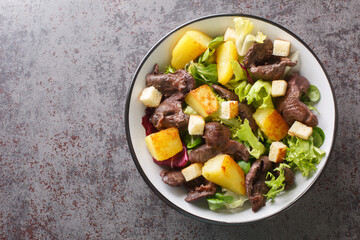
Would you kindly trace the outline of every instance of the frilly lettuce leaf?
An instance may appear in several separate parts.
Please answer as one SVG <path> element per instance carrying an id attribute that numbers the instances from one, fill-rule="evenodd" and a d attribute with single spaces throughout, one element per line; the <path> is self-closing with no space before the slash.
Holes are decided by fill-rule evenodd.
<path id="1" fill-rule="evenodd" d="M 274 199 L 278 193 L 279 194 L 282 190 L 283 191 L 285 187 L 285 184 L 284 179 L 285 181 L 284 169 L 285 167 L 290 168 L 290 166 L 284 163 L 282 163 L 278 166 L 280 167 L 275 168 L 274 171 L 278 171 L 280 172 L 278 177 L 277 178 L 270 172 L 267 173 L 267 177 L 271 177 L 272 178 L 268 181 L 265 181 L 266 185 L 271 188 L 270 189 L 267 194 L 263 195 L 265 196 L 269 199 Z"/>
<path id="2" fill-rule="evenodd" d="M 240 56 L 245 56 L 248 51 L 254 43 L 254 42 L 263 43 L 263 42 L 266 38 L 266 34 L 265 36 L 262 32 L 257 32 L 256 36 L 255 36 L 251 34 L 246 35 L 246 36 L 241 49 L 239 53 Z"/>
<path id="3" fill-rule="evenodd" d="M 297 137 L 289 136 L 286 140 L 289 147 L 286 156 L 285 160 L 289 162 L 289 164 L 300 170 L 304 176 L 308 176 L 311 172 L 317 170 L 316 166 L 321 160 L 325 156 L 325 152 L 317 147 L 314 146 L 313 142 L 313 138 L 311 135 L 308 140 L 304 140 Z"/>
<path id="4" fill-rule="evenodd" d="M 238 95 L 240 103 L 241 102 L 243 102 L 246 98 L 246 97 L 250 90 L 252 86 L 252 85 L 245 80 L 244 80 L 240 82 L 239 85 L 235 88 L 234 93 Z"/>
<path id="5" fill-rule="evenodd" d="M 249 124 L 249 122 L 246 118 L 243 123 L 239 128 L 233 129 L 232 130 L 232 135 L 233 139 L 238 140 L 239 140 L 248 144 L 251 148 L 250 154 L 256 158 L 259 158 L 266 150 L 265 146 L 263 145 L 253 133 Z"/>
<path id="6" fill-rule="evenodd" d="M 251 34 L 252 31 L 254 27 L 253 23 L 249 20 L 245 19 L 241 17 L 238 17 L 234 19 L 236 35 L 236 46 L 239 56 L 243 45 L 246 35 Z"/>
<path id="7" fill-rule="evenodd" d="M 249 92 L 247 93 L 246 98 L 248 104 L 252 104 L 254 107 L 259 108 L 274 108 L 274 107 L 271 96 L 271 83 L 266 81 L 261 80 L 257 80 L 251 88 Z"/>

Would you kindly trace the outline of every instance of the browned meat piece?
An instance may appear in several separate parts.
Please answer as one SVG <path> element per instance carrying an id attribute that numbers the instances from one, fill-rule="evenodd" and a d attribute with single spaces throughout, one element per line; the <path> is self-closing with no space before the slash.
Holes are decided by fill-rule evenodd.
<path id="1" fill-rule="evenodd" d="M 293 67 L 297 64 L 297 62 L 293 62 L 288 58 L 284 57 L 272 56 L 273 45 L 271 40 L 267 39 L 262 43 L 256 43 L 251 47 L 247 53 L 244 58 L 244 64 L 247 69 L 253 74 L 253 77 L 264 80 L 274 80 L 279 79 L 284 73 L 286 66 Z"/>
<path id="2" fill-rule="evenodd" d="M 284 168 L 284 172 L 285 180 L 284 179 L 285 185 L 285 190 L 289 189 L 294 183 L 295 181 L 295 175 L 292 169 L 290 168 Z"/>
<path id="3" fill-rule="evenodd" d="M 188 202 L 196 201 L 197 200 L 204 197 L 212 195 L 216 193 L 216 185 L 202 177 L 200 177 L 196 179 L 193 180 L 197 180 L 192 183 L 188 183 L 184 184 L 188 187 L 189 192 L 185 200 Z"/>
<path id="4" fill-rule="evenodd" d="M 156 63 L 153 73 L 146 75 L 146 87 L 153 86 L 164 95 L 165 99 L 166 98 L 176 93 L 181 93 L 184 98 L 195 86 L 195 80 L 187 71 L 183 70 L 177 70 L 175 73 L 159 74 L 158 66 Z"/>
<path id="5" fill-rule="evenodd" d="M 214 157 L 220 153 L 219 149 L 215 148 L 212 147 L 206 144 L 204 144 L 194 150 L 190 151 L 189 152 L 189 161 L 193 163 L 195 162 L 204 163 L 213 157 Z"/>
<path id="6" fill-rule="evenodd" d="M 213 84 L 212 87 L 215 91 L 220 97 L 225 98 L 231 101 L 239 101 L 239 97 L 233 92 L 218 85 Z"/>
<path id="7" fill-rule="evenodd" d="M 257 125 L 254 119 L 253 118 L 253 112 L 251 108 L 251 107 L 244 103 L 239 102 L 238 109 L 239 107 L 239 115 L 242 120 L 247 119 L 248 119 L 250 127 L 254 133 L 257 129 Z M 214 84 L 215 85 L 212 85 L 213 88 L 220 97 L 225 98 L 232 101 L 239 101 L 239 99 L 237 95 L 229 90 L 222 87 Z"/>
<path id="8" fill-rule="evenodd" d="M 248 119 L 249 123 L 249 124 L 251 128 L 254 133 L 256 132 L 258 126 L 257 125 L 253 117 L 253 111 L 251 107 L 244 103 L 240 103 L 240 101 L 238 105 L 239 111 L 239 115 L 242 120 L 247 119 Z"/>
<path id="9" fill-rule="evenodd" d="M 262 156 L 253 163 L 246 177 L 246 188 L 248 197 L 250 202 L 252 206 L 252 210 L 255 212 L 259 210 L 263 206 L 265 206 L 266 202 L 266 197 L 262 196 L 269 191 L 269 187 L 265 183 L 267 172 L 272 169 L 272 163 L 267 156 Z"/>
<path id="10" fill-rule="evenodd" d="M 210 122 L 205 125 L 204 133 L 203 138 L 204 138 L 207 145 L 214 148 L 221 148 L 225 146 L 229 140 L 229 139 L 231 135 L 229 128 L 217 122 Z"/>
<path id="11" fill-rule="evenodd" d="M 266 62 L 272 57 L 273 45 L 272 41 L 268 39 L 267 39 L 262 43 L 258 43 L 256 42 L 248 51 L 244 57 L 244 58 L 243 62 L 245 67 L 248 69 L 254 66 L 262 65 Z"/>
<path id="12" fill-rule="evenodd" d="M 227 154 L 234 158 L 235 161 L 242 160 L 248 161 L 249 157 L 249 152 L 243 144 L 236 141 L 230 139 L 230 131 L 228 127 L 221 124 L 217 122 L 206 123 L 203 137 L 205 140 L 205 144 L 194 150 L 189 152 L 189 161 L 193 163 L 194 162 L 199 162 L 203 163 L 207 161 L 211 158 L 219 154 Z"/>
<path id="13" fill-rule="evenodd" d="M 177 170 L 163 170 L 160 174 L 161 177 L 163 182 L 171 186 L 176 187 L 174 186 L 179 186 L 186 182 L 186 181 L 181 171 Z"/>
<path id="14" fill-rule="evenodd" d="M 288 88 L 285 96 L 281 97 L 277 102 L 276 107 L 277 111 L 283 116 L 287 123 L 291 126 L 295 121 L 299 121 L 309 126 L 314 127 L 318 125 L 318 120 L 315 114 L 311 112 L 311 110 L 303 103 L 299 100 L 302 93 L 306 93 L 310 87 L 310 83 L 306 78 L 301 76 L 297 74 L 292 74 L 288 80 Z"/>
<path id="15" fill-rule="evenodd" d="M 226 151 L 226 155 L 227 154 L 231 156 L 237 161 L 242 159 L 246 161 L 249 159 L 249 153 L 245 146 L 245 145 L 234 140 L 232 140 L 230 139 L 225 147 Z"/>
<path id="16" fill-rule="evenodd" d="M 150 121 L 156 129 L 160 130 L 172 127 L 177 127 L 180 131 L 184 129 L 188 126 L 189 116 L 182 111 L 182 101 L 183 97 L 181 93 L 177 93 L 166 99 L 155 109 L 154 113 L 150 116 Z"/>

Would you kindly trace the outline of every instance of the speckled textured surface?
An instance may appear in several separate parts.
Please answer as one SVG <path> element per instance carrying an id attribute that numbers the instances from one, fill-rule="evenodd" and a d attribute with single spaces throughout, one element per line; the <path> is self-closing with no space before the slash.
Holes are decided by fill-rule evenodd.
<path id="1" fill-rule="evenodd" d="M 359 1 L 219 1 L 166 1 L 128 0 L 90 1 L 50 0 L 31 1 L 1 0 L 0 5 L 0 239 L 11 239 L 233 239 L 355 239 L 360 238 L 360 179 L 358 170 L 360 135 L 359 125 L 360 111 L 359 103 L 360 81 L 360 34 Z M 126 94 L 136 67 L 152 45 L 171 29 L 193 18 L 216 13 L 244 13 L 258 15 L 284 25 L 308 43 L 322 61 L 331 78 L 338 104 L 338 132 L 333 151 L 326 169 L 316 184 L 295 206 L 273 218 L 245 226 L 226 227 L 201 223 L 181 215 L 161 201 L 143 181 L 134 164 L 127 147 L 124 125 L 124 109 Z"/>

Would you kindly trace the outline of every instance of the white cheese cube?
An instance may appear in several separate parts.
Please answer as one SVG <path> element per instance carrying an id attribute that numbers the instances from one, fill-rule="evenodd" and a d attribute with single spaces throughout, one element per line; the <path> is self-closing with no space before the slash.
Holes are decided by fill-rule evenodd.
<path id="1" fill-rule="evenodd" d="M 276 163 L 282 162 L 284 159 L 286 155 L 287 146 L 281 142 L 273 142 L 270 147 L 269 156 L 269 160 L 272 161 Z"/>
<path id="2" fill-rule="evenodd" d="M 236 40 L 236 33 L 235 29 L 228 27 L 225 32 L 224 37 L 224 41 L 233 41 L 235 44 Z"/>
<path id="3" fill-rule="evenodd" d="M 203 117 L 199 115 L 190 115 L 188 127 L 188 131 L 190 135 L 203 135 L 205 125 L 205 121 Z"/>
<path id="4" fill-rule="evenodd" d="M 291 127 L 288 131 L 288 134 L 291 136 L 295 136 L 305 140 L 307 140 L 310 136 L 312 134 L 313 128 L 306 125 L 298 121 L 295 121 Z"/>
<path id="5" fill-rule="evenodd" d="M 220 118 L 225 119 L 230 119 L 236 117 L 238 114 L 238 102 L 236 101 L 226 101 L 221 104 L 221 114 Z"/>
<path id="6" fill-rule="evenodd" d="M 280 56 L 285 57 L 289 55 L 290 51 L 290 49 L 291 43 L 288 41 L 276 39 L 273 44 L 273 55 L 278 56 Z"/>
<path id="7" fill-rule="evenodd" d="M 140 100 L 145 106 L 150 107 L 156 107 L 160 104 L 162 96 L 161 92 L 158 91 L 155 87 L 151 86 L 144 89 L 143 90 L 140 97 Z"/>
<path id="8" fill-rule="evenodd" d="M 287 86 L 287 82 L 284 80 L 276 80 L 272 81 L 271 93 L 272 97 L 277 97 L 284 96 L 286 94 Z"/>
<path id="9" fill-rule="evenodd" d="M 182 173 L 186 181 L 189 181 L 194 179 L 202 175 L 202 170 L 203 164 L 201 163 L 194 163 L 181 170 Z"/>

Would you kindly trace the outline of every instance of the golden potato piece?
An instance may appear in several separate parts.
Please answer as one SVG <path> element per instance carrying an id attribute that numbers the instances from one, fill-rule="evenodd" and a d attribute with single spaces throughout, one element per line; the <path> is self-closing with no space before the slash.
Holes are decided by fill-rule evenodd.
<path id="1" fill-rule="evenodd" d="M 205 84 L 195 89 L 194 89 L 186 96 L 185 101 L 188 105 L 204 118 L 217 111 L 219 104 L 216 98 L 216 95 L 214 94 L 209 86 Z"/>
<path id="2" fill-rule="evenodd" d="M 271 140 L 275 141 L 279 141 L 288 135 L 287 134 L 287 133 L 289 129 L 288 125 L 281 115 L 274 109 L 261 109 L 259 107 L 253 115 L 253 117 L 257 124 L 267 137 Z"/>
<path id="3" fill-rule="evenodd" d="M 238 61 L 238 55 L 235 43 L 232 41 L 227 41 L 218 47 L 216 51 L 217 73 L 218 71 L 218 82 L 224 85 L 228 83 L 233 75 L 233 69 L 231 63 L 232 60 Z"/>
<path id="4" fill-rule="evenodd" d="M 182 151 L 183 147 L 180 137 L 178 129 L 174 127 L 172 127 L 149 135 L 145 137 L 145 140 L 148 148 L 151 154 L 156 160 L 161 161 L 165 160 L 175 155 L 181 151 Z"/>
<path id="5" fill-rule="evenodd" d="M 183 69 L 188 62 L 195 59 L 204 52 L 205 52 L 208 47 L 208 44 L 211 42 L 212 38 L 198 31 L 194 30 L 188 30 L 182 37 L 178 42 L 174 48 L 172 52 L 172 57 L 171 64 L 174 68 L 179 69 Z"/>
<path id="6" fill-rule="evenodd" d="M 241 167 L 228 155 L 219 155 L 213 158 L 212 158 L 205 163 L 202 169 L 202 175 L 208 180 L 218 185 L 238 194 L 246 194 L 245 175 Z"/>

